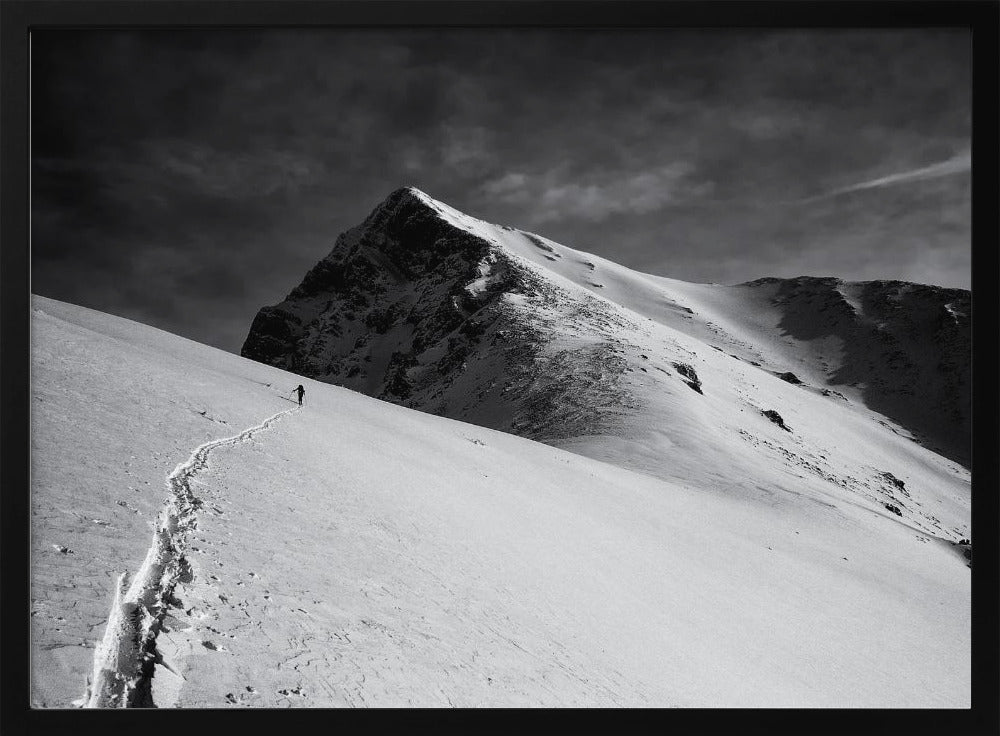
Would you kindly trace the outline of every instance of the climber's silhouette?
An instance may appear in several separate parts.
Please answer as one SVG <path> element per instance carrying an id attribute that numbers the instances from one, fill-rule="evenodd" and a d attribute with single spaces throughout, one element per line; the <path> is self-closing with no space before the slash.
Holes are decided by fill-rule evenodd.
<path id="1" fill-rule="evenodd" d="M 298 396 L 298 403 L 301 407 L 303 396 L 305 391 L 303 386 L 300 384 L 293 390 L 293 394 L 297 392 Z"/>

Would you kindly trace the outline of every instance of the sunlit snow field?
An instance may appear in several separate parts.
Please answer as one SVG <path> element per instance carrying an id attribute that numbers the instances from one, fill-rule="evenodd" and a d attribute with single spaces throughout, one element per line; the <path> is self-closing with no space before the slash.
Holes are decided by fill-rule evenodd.
<path id="1" fill-rule="evenodd" d="M 32 699 L 37 707 L 81 705 L 112 603 L 117 575 L 138 570 L 152 541 L 151 523 L 169 499 L 166 476 L 207 440 L 230 437 L 286 409 L 295 408 L 249 441 L 215 450 L 191 487 L 201 503 L 184 551 L 194 576 L 178 584 L 156 646 L 164 661 L 154 669 L 153 700 L 159 707 L 286 706 L 437 706 L 968 707 L 970 702 L 970 575 L 953 545 L 861 505 L 763 490 L 759 498 L 718 492 L 719 468 L 690 464 L 686 482 L 672 482 L 513 436 L 403 408 L 267 367 L 140 324 L 35 296 L 32 315 Z M 296 409 L 288 393 L 300 381 L 306 388 L 305 407 Z M 960 517 L 968 498 L 952 502 Z"/>

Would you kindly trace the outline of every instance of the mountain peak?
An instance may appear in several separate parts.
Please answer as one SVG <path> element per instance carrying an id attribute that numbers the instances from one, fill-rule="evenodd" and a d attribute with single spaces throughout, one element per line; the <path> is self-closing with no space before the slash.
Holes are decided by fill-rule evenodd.
<path id="1" fill-rule="evenodd" d="M 413 186 L 405 186 L 393 190 L 375 209 L 376 211 L 387 206 L 393 207 L 403 204 L 420 204 L 432 209 L 436 209 L 448 206 L 432 197 L 423 191 Z"/>
<path id="2" fill-rule="evenodd" d="M 435 198 L 414 186 L 406 186 L 395 189 L 381 202 L 375 207 L 360 226 L 354 229 L 358 234 L 362 231 L 392 230 L 407 227 L 407 223 L 421 222 L 428 226 L 439 227 L 442 223 L 476 235 L 482 235 L 483 222 L 466 214 Z"/>
<path id="3" fill-rule="evenodd" d="M 426 193 L 414 186 L 406 186 L 396 191 L 404 192 L 412 196 L 420 199 L 428 203 L 432 203 L 436 201 Z"/>
<path id="4" fill-rule="evenodd" d="M 396 189 L 389 193 L 372 211 L 367 218 L 371 219 L 379 213 L 387 211 L 395 211 L 401 206 L 425 205 L 429 207 L 434 200 L 420 190 L 415 187 L 409 186 L 404 186 Z"/>
<path id="5" fill-rule="evenodd" d="M 432 201 L 434 200 L 421 190 L 412 186 L 403 186 L 394 190 L 383 200 L 383 204 L 390 202 L 396 202 L 408 199 L 417 199 L 423 201 Z"/>

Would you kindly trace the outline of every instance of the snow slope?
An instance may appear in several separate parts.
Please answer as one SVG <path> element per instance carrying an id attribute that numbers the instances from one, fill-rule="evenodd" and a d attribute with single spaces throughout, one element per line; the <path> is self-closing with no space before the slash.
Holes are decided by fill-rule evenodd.
<path id="1" fill-rule="evenodd" d="M 254 706 L 510 706 L 525 705 L 969 707 L 970 695 L 970 580 L 961 549 L 916 516 L 895 516 L 857 492 L 780 470 L 764 472 L 782 450 L 800 452 L 798 436 L 744 411 L 754 440 L 709 432 L 724 412 L 721 371 L 710 348 L 697 365 L 706 393 L 678 384 L 694 400 L 707 400 L 691 423 L 696 436 L 675 478 L 632 470 L 502 432 L 419 412 L 238 357 L 126 320 L 35 296 L 32 317 L 32 695 L 45 708 L 92 702 L 88 679 L 111 667 L 104 683 L 120 682 L 139 668 L 114 633 L 129 612 L 155 638 L 153 676 L 135 681 L 136 704 L 195 707 Z M 802 391 L 801 405 L 781 405 L 784 421 L 801 436 L 819 435 L 824 421 L 843 422 L 832 444 L 856 469 L 886 465 L 916 498 L 961 530 L 968 524 L 967 480 L 912 442 L 884 443 L 885 428 L 845 414 L 810 420 L 807 402 L 827 399 Z M 754 376 L 766 404 L 796 388 L 771 376 Z M 764 445 L 759 463 L 727 467 L 720 459 Z M 307 392 L 303 410 L 288 401 L 287 392 L 301 381 Z M 113 604 L 122 571 L 140 582 Z"/>

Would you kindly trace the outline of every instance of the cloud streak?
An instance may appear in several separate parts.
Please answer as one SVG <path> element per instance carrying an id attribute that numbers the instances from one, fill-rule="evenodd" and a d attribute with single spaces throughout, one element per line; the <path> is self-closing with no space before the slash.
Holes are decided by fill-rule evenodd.
<path id="1" fill-rule="evenodd" d="M 966 173 L 971 171 L 971 152 L 967 151 L 943 161 L 928 165 L 860 182 L 796 201 L 799 204 L 815 202 L 833 198 L 846 193 L 870 189 L 885 187 Z"/>

